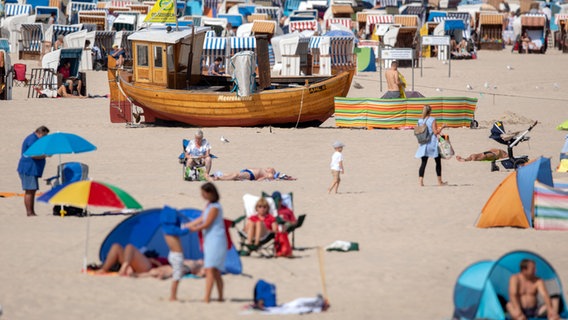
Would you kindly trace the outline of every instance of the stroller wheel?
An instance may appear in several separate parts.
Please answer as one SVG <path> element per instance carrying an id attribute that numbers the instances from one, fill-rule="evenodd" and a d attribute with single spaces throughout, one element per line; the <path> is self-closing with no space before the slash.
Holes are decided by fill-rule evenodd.
<path id="1" fill-rule="evenodd" d="M 472 129 L 474 129 L 478 128 L 479 125 L 477 121 L 476 120 L 472 120 L 470 123 L 470 128 Z"/>

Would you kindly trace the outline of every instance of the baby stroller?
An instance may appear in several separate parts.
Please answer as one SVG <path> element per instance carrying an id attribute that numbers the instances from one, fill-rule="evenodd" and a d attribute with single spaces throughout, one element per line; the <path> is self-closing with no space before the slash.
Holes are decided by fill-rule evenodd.
<path id="1" fill-rule="evenodd" d="M 492 125 L 490 138 L 502 144 L 507 145 L 507 149 L 508 159 L 493 160 L 491 164 L 491 172 L 500 170 L 496 163 L 501 161 L 501 165 L 506 169 L 516 169 L 526 164 L 529 160 L 528 156 L 522 155 L 524 156 L 514 157 L 513 148 L 522 142 L 527 141 L 531 138 L 526 135 L 537 125 L 538 121 L 535 121 L 528 129 L 519 132 L 507 133 L 502 122 L 501 121 L 497 121 Z"/>

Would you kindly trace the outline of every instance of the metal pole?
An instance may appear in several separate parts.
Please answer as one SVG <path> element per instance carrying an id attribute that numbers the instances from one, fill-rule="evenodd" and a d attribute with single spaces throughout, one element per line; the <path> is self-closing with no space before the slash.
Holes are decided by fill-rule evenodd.
<path id="1" fill-rule="evenodd" d="M 382 55 L 382 51 L 383 51 L 381 47 L 379 47 L 379 60 L 380 74 L 379 72 L 380 80 L 380 90 L 382 93 L 383 89 L 382 66 L 383 60 Z"/>
<path id="2" fill-rule="evenodd" d="M 451 78 L 451 52 L 449 44 L 447 47 L 448 49 L 447 48 L 449 55 L 449 64 L 448 62 L 449 68 L 449 73 L 448 77 Z"/>
<path id="3" fill-rule="evenodd" d="M 423 37 L 421 37 L 420 42 L 420 74 L 421 79 L 423 76 Z"/>
<path id="4" fill-rule="evenodd" d="M 413 48 L 412 50 L 412 57 L 413 59 L 411 60 L 412 68 L 412 91 L 414 91 L 414 68 L 415 70 L 414 66 L 415 58 L 414 60 L 415 54 L 414 56 L 415 52 Z"/>

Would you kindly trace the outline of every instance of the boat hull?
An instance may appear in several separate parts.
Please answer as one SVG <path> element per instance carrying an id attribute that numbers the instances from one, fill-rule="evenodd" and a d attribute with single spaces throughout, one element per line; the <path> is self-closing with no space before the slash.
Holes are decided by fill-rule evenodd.
<path id="1" fill-rule="evenodd" d="M 345 97 L 349 91 L 354 71 L 348 69 L 326 80 L 306 86 L 262 91 L 247 97 L 237 97 L 235 93 L 205 92 L 201 91 L 165 89 L 147 85 L 136 85 L 126 80 L 126 74 L 119 75 L 118 79 L 121 91 L 136 105 L 143 109 L 145 122 L 154 122 L 159 119 L 184 123 L 189 125 L 206 127 L 217 126 L 249 126 L 302 124 L 322 122 L 329 118 L 334 112 L 334 97 Z"/>

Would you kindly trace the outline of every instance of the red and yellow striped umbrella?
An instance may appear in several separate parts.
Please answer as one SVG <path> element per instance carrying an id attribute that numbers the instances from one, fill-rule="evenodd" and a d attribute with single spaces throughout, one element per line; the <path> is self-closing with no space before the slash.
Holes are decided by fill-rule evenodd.
<path id="1" fill-rule="evenodd" d="M 47 200 L 50 204 L 68 205 L 82 208 L 86 208 L 92 206 L 117 208 L 121 209 L 125 208 L 130 209 L 142 209 L 142 206 L 131 196 L 123 190 L 107 183 L 86 180 L 72 183 L 64 187 Z"/>

